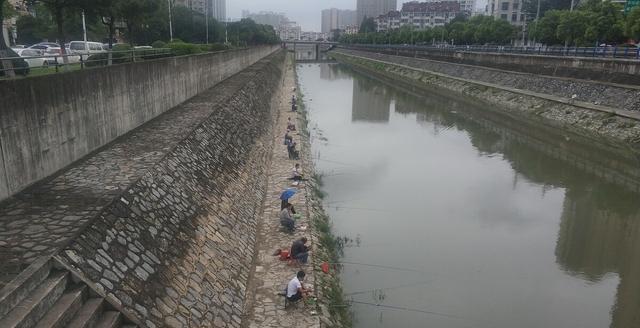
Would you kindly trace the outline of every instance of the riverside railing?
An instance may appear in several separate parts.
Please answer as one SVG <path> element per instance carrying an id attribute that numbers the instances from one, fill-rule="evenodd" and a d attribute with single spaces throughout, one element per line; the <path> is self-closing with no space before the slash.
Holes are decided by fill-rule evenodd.
<path id="1" fill-rule="evenodd" d="M 134 62 L 166 57 L 173 56 L 172 50 L 167 48 L 146 48 L 144 49 L 136 49 L 117 51 L 108 51 L 96 53 L 82 53 L 56 54 L 36 56 L 20 56 L 16 57 L 0 58 L 0 78 L 6 78 L 10 76 L 9 72 L 13 71 L 16 76 L 42 75 L 83 69 L 93 67 L 98 67 L 129 62 Z M 11 68 L 5 67 L 2 64 L 7 61 L 13 63 Z M 15 64 L 18 60 L 23 62 L 21 66 Z"/>
<path id="2" fill-rule="evenodd" d="M 406 51 L 426 51 L 449 52 L 467 52 L 490 53 L 519 54 L 563 57 L 561 56 L 572 57 L 603 58 L 610 58 L 629 59 L 636 60 L 640 59 L 640 48 L 634 47 L 612 47 L 608 46 L 604 47 L 565 47 L 561 46 L 553 47 L 526 47 L 504 46 L 455 45 L 411 45 L 377 44 L 352 44 L 340 46 L 363 48 L 399 50 Z"/>

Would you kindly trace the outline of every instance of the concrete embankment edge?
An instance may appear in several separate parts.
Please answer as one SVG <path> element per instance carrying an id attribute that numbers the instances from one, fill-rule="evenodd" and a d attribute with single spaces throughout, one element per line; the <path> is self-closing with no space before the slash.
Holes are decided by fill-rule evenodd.
<path id="1" fill-rule="evenodd" d="M 330 218 L 325 212 L 322 201 L 323 194 L 321 177 L 316 170 L 311 151 L 311 136 L 309 128 L 308 113 L 305 102 L 304 94 L 300 91 L 298 80 L 296 74 L 296 83 L 300 105 L 299 110 L 301 114 L 299 124 L 301 128 L 301 137 L 304 160 L 302 162 L 304 172 L 310 172 L 310 179 L 305 185 L 307 197 L 306 208 L 312 231 L 312 243 L 314 247 L 312 259 L 316 279 L 315 284 L 315 292 L 319 300 L 318 305 L 320 311 L 321 327 L 331 328 L 336 327 L 352 327 L 350 312 L 344 297 L 342 286 L 336 264 L 340 258 L 338 242 L 332 231 Z M 329 273 L 324 273 L 321 268 L 323 263 L 329 264 Z"/>
<path id="2" fill-rule="evenodd" d="M 471 80 L 455 77 L 388 61 L 354 55 L 338 50 L 330 54 L 339 61 L 361 68 L 372 73 L 405 81 L 419 87 L 441 89 L 463 94 L 479 100 L 493 108 L 506 114 L 526 115 L 527 117 L 542 123 L 569 130 L 575 133 L 589 137 L 602 137 L 616 143 L 622 143 L 635 149 L 640 149 L 640 125 L 636 114 L 586 103 L 575 102 L 569 99 L 553 96 Z"/>
<path id="3" fill-rule="evenodd" d="M 2 100 L 0 107 L 0 200 L 15 194 L 32 184 L 51 175 L 130 131 L 237 73 L 277 50 L 279 46 L 265 46 L 224 52 L 166 58 L 31 78 L 0 81 L 0 93 Z"/>
<path id="4" fill-rule="evenodd" d="M 273 114 L 270 100 L 281 79 L 285 53 L 280 52 L 258 62 L 234 77 L 247 81 L 226 103 L 213 104 L 217 109 L 192 131 L 159 162 L 108 206 L 59 253 L 55 258 L 130 319 L 142 327 L 183 327 L 187 326 L 240 327 L 249 275 L 255 248 L 257 223 L 266 190 L 268 162 L 271 149 Z"/>

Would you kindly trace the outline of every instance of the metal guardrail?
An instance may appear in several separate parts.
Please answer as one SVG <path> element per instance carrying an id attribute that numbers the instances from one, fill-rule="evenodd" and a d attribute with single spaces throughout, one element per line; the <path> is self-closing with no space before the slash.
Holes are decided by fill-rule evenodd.
<path id="1" fill-rule="evenodd" d="M 341 46 L 377 49 L 389 49 L 398 50 L 421 51 L 462 52 L 495 53 L 536 55 L 545 56 L 568 57 L 599 58 L 613 58 L 637 60 L 640 59 L 640 48 L 630 47 L 525 47 L 503 46 L 481 46 L 447 45 L 399 45 L 379 44 L 375 45 L 369 44 L 353 44 L 349 45 L 341 45 Z"/>
<path id="2" fill-rule="evenodd" d="M 134 62 L 164 57 L 173 56 L 172 50 L 168 48 L 146 48 L 144 49 L 137 49 L 118 51 L 109 51 L 94 53 L 73 53 L 56 55 L 28 56 L 20 56 L 16 57 L 0 58 L 0 78 L 7 78 L 6 74 L 2 73 L 14 70 L 17 76 L 22 75 L 18 72 L 27 68 L 22 67 L 6 68 L 2 65 L 2 61 L 26 60 L 37 59 L 43 59 L 43 66 L 28 66 L 29 74 L 38 70 L 47 70 L 54 69 L 53 73 L 65 71 L 65 67 L 77 69 L 84 69 L 90 67 L 98 67 L 128 62 Z M 111 63 L 109 63 L 109 54 L 111 54 Z"/>

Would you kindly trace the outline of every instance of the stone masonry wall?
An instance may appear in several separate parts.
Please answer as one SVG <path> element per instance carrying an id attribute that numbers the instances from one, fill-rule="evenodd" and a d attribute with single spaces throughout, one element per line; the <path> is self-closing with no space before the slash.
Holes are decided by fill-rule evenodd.
<path id="1" fill-rule="evenodd" d="M 637 59 L 605 58 L 590 58 L 590 53 L 574 55 L 570 52 L 570 56 L 554 56 L 525 54 L 486 52 L 461 51 L 444 48 L 435 49 L 431 48 L 393 45 L 389 46 L 383 45 L 352 45 L 348 46 L 340 45 L 342 47 L 372 51 L 388 54 L 422 58 L 461 64 L 490 67 L 511 71 L 546 75 L 557 77 L 564 77 L 597 81 L 627 84 L 640 85 L 640 63 Z M 635 54 L 633 49 L 629 49 L 631 54 Z"/>
<path id="2" fill-rule="evenodd" d="M 226 103 L 217 104 L 218 108 L 157 164 L 97 216 L 89 227 L 80 233 L 56 258 L 73 271 L 117 308 L 142 327 L 239 327 L 245 302 L 246 284 L 249 276 L 256 240 L 257 218 L 265 195 L 271 131 L 273 124 L 271 98 L 274 89 L 279 87 L 282 71 L 283 53 L 279 53 L 242 72 L 249 82 Z"/>
<path id="3" fill-rule="evenodd" d="M 167 58 L 23 79 L 0 80 L 0 182 L 0 201 L 13 195 L 39 180 L 49 176 L 128 132 L 237 73 L 278 49 L 278 46 L 266 46 L 233 51 Z"/>
<path id="4" fill-rule="evenodd" d="M 628 85 L 628 86 L 607 83 L 555 77 L 524 73 L 512 72 L 484 67 L 466 65 L 430 60 L 384 54 L 374 54 L 370 52 L 349 50 L 341 50 L 343 52 L 406 65 L 456 77 L 497 84 L 502 86 L 525 90 L 568 98 L 575 96 L 575 100 L 631 111 L 640 111 L 640 87 Z"/>
<path id="5" fill-rule="evenodd" d="M 340 61 L 390 78 L 399 79 L 421 88 L 432 88 L 441 89 L 463 94 L 476 99 L 504 114 L 522 116 L 540 123 L 558 128 L 565 129 L 589 138 L 597 137 L 613 144 L 629 146 L 636 151 L 640 151 L 640 124 L 637 119 L 619 116 L 612 112 L 592 109 L 589 104 L 574 102 L 570 99 L 510 88 L 474 80 L 455 77 L 409 65 L 399 64 L 392 60 L 388 61 L 375 58 L 375 53 L 368 56 L 359 56 L 349 52 L 340 50 L 331 54 Z"/>

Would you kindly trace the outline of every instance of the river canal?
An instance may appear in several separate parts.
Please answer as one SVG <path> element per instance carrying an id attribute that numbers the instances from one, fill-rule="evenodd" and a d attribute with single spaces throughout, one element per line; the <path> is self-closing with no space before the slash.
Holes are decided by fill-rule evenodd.
<path id="1" fill-rule="evenodd" d="M 348 300 L 353 300 L 354 327 L 430 327 L 527 328 L 536 327 L 617 328 L 640 327 L 640 206 L 638 157 L 613 146 L 498 114 L 476 102 L 437 93 L 414 91 L 409 87 L 362 74 L 340 64 L 298 64 L 298 78 L 310 115 L 314 156 L 318 171 L 324 174 L 325 206 L 332 219 L 335 235 L 351 238 L 344 249 L 342 280 Z"/>

